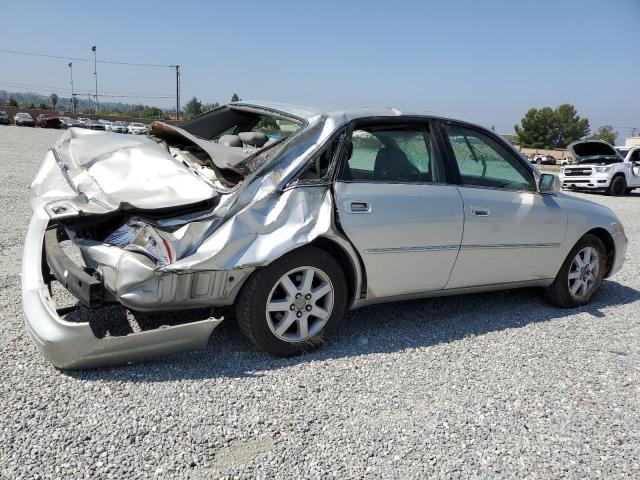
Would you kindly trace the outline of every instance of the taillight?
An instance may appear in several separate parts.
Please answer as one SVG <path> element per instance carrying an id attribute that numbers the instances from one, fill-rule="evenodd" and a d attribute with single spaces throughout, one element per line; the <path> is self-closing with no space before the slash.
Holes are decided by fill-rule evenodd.
<path id="1" fill-rule="evenodd" d="M 104 239 L 104 243 L 116 246 L 126 250 L 135 251 L 142 253 L 153 259 L 160 265 L 165 265 L 172 262 L 176 258 L 168 240 L 163 236 L 161 232 L 141 219 L 133 216 L 129 221 L 124 224 L 114 231 Z"/>

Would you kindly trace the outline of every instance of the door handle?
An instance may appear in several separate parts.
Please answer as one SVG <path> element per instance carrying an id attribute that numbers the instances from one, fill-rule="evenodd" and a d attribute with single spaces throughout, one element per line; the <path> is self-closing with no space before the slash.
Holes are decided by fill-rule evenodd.
<path id="1" fill-rule="evenodd" d="M 350 203 L 350 212 L 353 213 L 370 213 L 371 211 L 371 207 L 370 203 L 362 201 L 355 201 Z"/>
<path id="2" fill-rule="evenodd" d="M 488 216 L 490 215 L 490 211 L 487 207 L 479 205 L 474 205 L 476 206 L 471 206 L 471 211 L 472 215 L 479 216 Z"/>

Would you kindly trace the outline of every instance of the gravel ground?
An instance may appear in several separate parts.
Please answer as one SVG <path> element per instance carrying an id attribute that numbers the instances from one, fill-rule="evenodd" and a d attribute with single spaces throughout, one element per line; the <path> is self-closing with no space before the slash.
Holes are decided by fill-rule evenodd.
<path id="1" fill-rule="evenodd" d="M 409 302 L 365 308 L 352 313 L 331 345 L 311 355 L 293 359 L 275 359 L 256 351 L 231 323 L 214 331 L 208 349 L 137 365 L 80 372 L 61 372 L 46 364 L 24 330 L 19 279 L 21 248 L 30 215 L 27 188 L 47 147 L 60 135 L 59 131 L 0 126 L 0 193 L 3 209 L 0 246 L 0 477 L 10 479 L 29 478 L 406 478 L 425 477 L 462 478 L 640 478 L 640 382 L 639 365 L 640 247 L 639 194 L 617 199 L 594 195 L 587 196 L 614 209 L 626 226 L 631 242 L 625 269 L 607 282 L 591 306 L 569 311 L 548 307 L 534 289 Z"/>

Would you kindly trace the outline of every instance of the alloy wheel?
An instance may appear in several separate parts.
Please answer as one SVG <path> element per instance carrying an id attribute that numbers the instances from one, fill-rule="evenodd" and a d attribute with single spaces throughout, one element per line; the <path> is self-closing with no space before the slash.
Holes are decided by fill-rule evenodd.
<path id="1" fill-rule="evenodd" d="M 596 284 L 599 272 L 600 264 L 600 256 L 597 250 L 589 246 L 580 250 L 574 258 L 570 267 L 568 277 L 569 290 L 572 295 L 577 298 L 582 298 L 588 295 L 593 289 Z"/>
<path id="2" fill-rule="evenodd" d="M 329 319 L 334 305 L 334 288 L 327 274 L 315 267 L 303 266 L 292 270 L 282 275 L 271 290 L 267 300 L 266 311 L 266 317 L 269 328 L 276 337 L 287 342 L 301 342 L 313 337 L 322 329 Z"/>

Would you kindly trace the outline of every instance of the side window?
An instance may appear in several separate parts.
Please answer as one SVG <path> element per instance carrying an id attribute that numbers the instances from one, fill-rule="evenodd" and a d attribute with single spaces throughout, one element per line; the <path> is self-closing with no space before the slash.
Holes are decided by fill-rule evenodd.
<path id="1" fill-rule="evenodd" d="M 342 176 L 346 180 L 400 182 L 434 182 L 440 179 L 440 169 L 436 160 L 430 132 L 424 126 L 380 126 L 356 129 L 352 135 L 352 153 L 345 165 Z"/>
<path id="2" fill-rule="evenodd" d="M 473 130 L 457 126 L 445 125 L 445 130 L 454 154 L 463 184 L 496 188 L 501 188 L 513 190 L 536 190 L 534 176 L 516 157 L 499 143 L 489 136 Z"/>
<path id="3" fill-rule="evenodd" d="M 345 129 L 339 135 L 326 145 L 318 152 L 314 156 L 298 178 L 298 183 L 310 184 L 311 183 L 316 183 L 320 181 L 325 181 L 330 178 L 334 170 L 337 159 L 337 155 L 340 151 L 343 145 L 347 134 Z"/>

